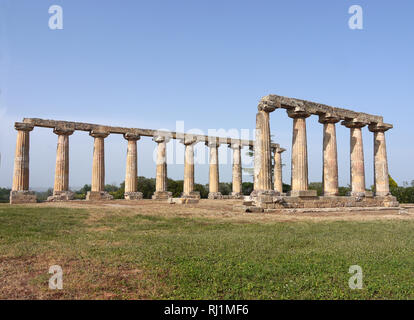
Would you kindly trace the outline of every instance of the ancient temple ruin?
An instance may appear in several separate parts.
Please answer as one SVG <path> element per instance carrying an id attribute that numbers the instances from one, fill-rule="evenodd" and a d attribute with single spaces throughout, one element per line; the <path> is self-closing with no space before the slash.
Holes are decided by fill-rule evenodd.
<path id="1" fill-rule="evenodd" d="M 142 195 L 137 189 L 138 168 L 137 163 L 137 142 L 142 137 L 151 137 L 157 145 L 156 180 L 156 189 L 152 200 L 167 200 L 171 198 L 171 193 L 167 191 L 166 143 L 175 138 L 185 145 L 184 168 L 184 184 L 181 199 L 200 199 L 200 194 L 194 190 L 194 144 L 201 142 L 209 146 L 209 199 L 224 199 L 223 195 L 219 192 L 219 176 L 218 147 L 222 144 L 226 144 L 233 150 L 232 179 L 232 199 L 245 199 L 236 209 L 244 211 L 267 212 L 285 208 L 378 207 L 394 207 L 399 205 L 395 198 L 390 194 L 385 132 L 392 128 L 391 124 L 384 123 L 382 117 L 329 106 L 313 102 L 274 95 L 269 95 L 260 100 L 256 117 L 255 141 L 145 129 L 116 127 L 76 122 L 60 121 L 31 118 L 15 123 L 17 137 L 13 183 L 10 199 L 11 204 L 36 202 L 35 193 L 29 190 L 29 134 L 36 127 L 51 128 L 58 137 L 54 189 L 53 195 L 48 201 L 68 201 L 74 198 L 69 188 L 69 137 L 76 131 L 87 131 L 94 140 L 91 190 L 87 195 L 87 200 L 111 200 L 112 196 L 104 191 L 105 181 L 105 154 L 104 150 L 105 138 L 112 134 L 122 134 L 127 141 L 127 152 L 125 182 L 125 200 L 142 200 Z M 293 119 L 291 170 L 291 191 L 287 194 L 283 193 L 281 155 L 286 150 L 270 140 L 270 114 L 277 109 L 286 109 L 288 117 Z M 312 115 L 316 115 L 323 126 L 323 196 L 318 196 L 315 190 L 309 190 L 306 119 Z M 350 130 L 350 155 L 351 193 L 347 196 L 339 197 L 336 126 L 339 122 Z M 366 190 L 362 130 L 365 126 L 373 133 L 375 193 Z M 242 175 L 241 150 L 245 145 L 254 151 L 254 190 L 248 198 L 242 195 Z M 274 168 L 272 175 L 272 159 Z"/>

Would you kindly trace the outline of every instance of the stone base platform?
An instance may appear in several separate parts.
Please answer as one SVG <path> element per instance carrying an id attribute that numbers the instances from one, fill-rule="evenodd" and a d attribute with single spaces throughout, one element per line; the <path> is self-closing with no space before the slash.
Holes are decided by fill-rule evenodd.
<path id="1" fill-rule="evenodd" d="M 55 193 L 51 196 L 47 198 L 48 203 L 49 202 L 64 201 L 69 201 L 74 199 L 74 193 L 69 191 L 62 191 L 58 192 L 53 192 Z"/>
<path id="2" fill-rule="evenodd" d="M 109 194 L 110 193 L 103 191 L 99 192 L 88 191 L 86 196 L 86 200 L 89 201 L 98 201 L 113 200 L 113 196 Z"/>
<path id="3" fill-rule="evenodd" d="M 35 192 L 29 191 L 11 191 L 10 194 L 10 204 L 17 204 L 32 203 L 36 203 L 37 201 L 36 195 Z"/>
<path id="4" fill-rule="evenodd" d="M 124 196 L 125 200 L 142 200 L 143 198 L 143 193 L 139 192 L 126 192 L 128 193 L 124 193 Z"/>
<path id="5" fill-rule="evenodd" d="M 277 212 L 281 209 L 286 209 L 327 208 L 375 208 L 379 207 L 394 208 L 399 208 L 399 204 L 395 197 L 391 196 L 363 197 L 334 196 L 326 197 L 290 197 L 280 196 L 264 198 L 263 196 L 258 198 L 253 198 L 249 201 L 244 201 L 242 205 L 235 205 L 233 209 L 236 211 L 249 212 Z"/>
<path id="6" fill-rule="evenodd" d="M 244 195 L 241 193 L 236 192 L 232 192 L 229 197 L 231 199 L 244 199 Z"/>
<path id="7" fill-rule="evenodd" d="M 199 199 L 201 198 L 200 193 L 201 192 L 195 191 L 188 193 L 183 193 L 181 196 L 181 198 L 190 199 Z"/>
<path id="8" fill-rule="evenodd" d="M 305 190 L 301 191 L 290 191 L 288 194 L 288 196 L 293 197 L 307 198 L 312 197 L 317 197 L 317 191 L 315 190 Z"/>
<path id="9" fill-rule="evenodd" d="M 153 194 L 152 199 L 155 200 L 167 200 L 171 198 L 172 198 L 172 192 L 164 191 L 157 191 Z"/>
<path id="10" fill-rule="evenodd" d="M 168 200 L 170 204 L 197 204 L 199 203 L 199 199 L 197 198 L 171 198 Z"/>
<path id="11" fill-rule="evenodd" d="M 210 192 L 208 195 L 208 199 L 223 199 L 223 195 L 219 192 Z"/>

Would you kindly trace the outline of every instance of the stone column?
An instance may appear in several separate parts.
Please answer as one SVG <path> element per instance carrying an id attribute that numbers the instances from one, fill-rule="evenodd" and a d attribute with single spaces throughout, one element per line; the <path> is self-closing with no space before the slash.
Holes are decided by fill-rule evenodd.
<path id="1" fill-rule="evenodd" d="M 182 198 L 193 198 L 200 199 L 200 193 L 194 190 L 194 146 L 197 141 L 194 137 L 185 137 L 182 142 L 185 146 L 184 170 L 184 182 L 183 189 Z"/>
<path id="2" fill-rule="evenodd" d="M 104 191 L 105 183 L 105 162 L 104 155 L 105 157 L 104 144 L 104 139 L 110 134 L 106 132 L 91 131 L 90 136 L 94 137 L 93 165 L 92 166 L 92 180 L 91 191 L 87 193 L 86 200 L 112 200 L 113 198 L 109 193 Z"/>
<path id="3" fill-rule="evenodd" d="M 137 141 L 140 140 L 140 135 L 132 133 L 124 133 L 124 138 L 128 141 L 127 152 L 126 168 L 125 185 L 124 198 L 127 200 L 139 200 L 143 198 L 143 194 L 137 191 L 138 185 L 137 186 L 138 180 L 138 176 L 137 153 Z"/>
<path id="4" fill-rule="evenodd" d="M 241 154 L 241 147 L 242 147 L 240 143 L 232 143 L 234 144 L 229 144 L 229 147 L 231 147 L 233 151 L 233 155 L 232 176 L 232 192 L 231 197 L 235 199 L 242 199 L 243 197 L 242 184 L 242 175 Z"/>
<path id="5" fill-rule="evenodd" d="M 279 147 L 275 147 L 277 148 L 274 148 L 274 189 L 276 192 L 283 193 L 282 170 L 282 165 L 281 154 L 287 150 Z"/>
<path id="6" fill-rule="evenodd" d="M 156 190 L 151 199 L 158 200 L 167 200 L 172 197 L 172 192 L 167 192 L 167 173 L 166 150 L 166 145 L 170 138 L 163 136 L 156 136 L 152 139 L 157 143 L 156 178 Z"/>
<path id="7" fill-rule="evenodd" d="M 35 193 L 29 190 L 29 161 L 30 139 L 29 133 L 33 130 L 34 126 L 30 124 L 24 123 L 15 123 L 15 128 L 17 131 L 17 135 L 15 155 L 14 166 L 14 171 L 12 189 L 10 193 L 10 204 L 29 203 L 34 203 L 37 201 Z"/>
<path id="8" fill-rule="evenodd" d="M 209 190 L 208 199 L 222 199 L 223 197 L 219 190 L 219 166 L 218 153 L 219 143 L 216 141 L 210 141 L 205 143 L 209 148 Z"/>
<path id="9" fill-rule="evenodd" d="M 296 108 L 287 110 L 288 116 L 293 119 L 292 151 L 291 170 L 291 183 L 292 189 L 289 196 L 309 197 L 317 195 L 316 190 L 308 190 L 308 161 L 307 146 L 306 123 L 306 119 L 311 115 L 301 108 Z"/>
<path id="10" fill-rule="evenodd" d="M 350 129 L 350 170 L 351 174 L 350 178 L 351 184 L 351 196 L 360 197 L 365 197 L 366 193 L 365 186 L 365 177 L 364 154 L 363 149 L 362 128 L 368 124 L 357 119 L 353 119 L 351 120 L 343 121 L 340 123 Z"/>
<path id="11" fill-rule="evenodd" d="M 369 125 L 369 130 L 374 133 L 374 174 L 375 196 L 386 196 L 390 195 L 389 180 L 388 165 L 386 148 L 385 133 L 388 130 L 392 128 L 392 125 L 381 123 Z"/>
<path id="12" fill-rule="evenodd" d="M 340 120 L 340 118 L 333 114 L 327 113 L 319 116 L 319 121 L 323 126 L 323 175 L 322 179 L 323 183 L 323 196 L 339 196 L 338 168 L 337 148 L 336 129 L 336 125 Z"/>
<path id="13" fill-rule="evenodd" d="M 271 166 L 271 139 L 270 132 L 269 113 L 274 111 L 277 108 L 263 102 L 258 105 L 258 112 L 256 116 L 256 127 L 254 147 L 254 189 L 251 195 L 253 197 L 263 194 L 270 195 L 276 195 L 276 192 L 272 189 Z"/>
<path id="14" fill-rule="evenodd" d="M 48 197 L 48 201 L 66 201 L 73 200 L 74 193 L 69 190 L 69 136 L 73 134 L 74 130 L 65 128 L 55 128 L 53 132 L 58 135 L 58 139 L 56 157 L 55 177 L 54 186 L 53 196 Z"/>

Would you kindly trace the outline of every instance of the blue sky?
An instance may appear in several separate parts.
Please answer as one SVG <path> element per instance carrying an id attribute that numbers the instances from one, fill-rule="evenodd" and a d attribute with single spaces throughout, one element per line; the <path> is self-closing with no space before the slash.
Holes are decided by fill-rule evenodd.
<path id="1" fill-rule="evenodd" d="M 257 103 L 261 97 L 271 93 L 300 98 L 383 116 L 386 122 L 394 124 L 395 128 L 387 133 L 387 143 L 390 174 L 399 182 L 414 180 L 412 137 L 414 113 L 413 104 L 414 45 L 412 40 L 414 28 L 414 1 L 327 1 L 240 1 L 224 0 L 160 1 L 0 0 L 0 186 L 11 186 L 16 132 L 12 124 L 26 116 L 156 129 L 161 128 L 175 130 L 176 121 L 184 121 L 186 129 L 197 128 L 206 132 L 210 129 L 254 129 Z M 57 137 L 48 129 L 35 129 L 31 135 L 31 187 L 48 187 L 53 185 L 56 143 Z M 85 133 L 77 133 L 71 137 L 71 166 L 70 185 L 76 187 L 90 182 L 93 140 Z M 107 183 L 118 183 L 124 180 L 126 141 L 120 136 L 110 136 L 106 141 Z M 308 121 L 309 181 L 322 181 L 322 127 L 313 115 Z M 288 150 L 283 156 L 285 182 L 289 182 L 292 121 L 282 109 L 271 114 L 271 130 L 275 140 Z M 349 130 L 337 125 L 340 185 L 349 184 Z M 154 178 L 153 152 L 155 145 L 148 137 L 139 141 L 139 174 Z M 367 186 L 373 182 L 373 136 L 365 127 L 364 136 Z M 350 30 L 348 8 L 355 3 L 363 8 L 364 30 Z M 50 5 L 60 5 L 63 9 L 63 30 L 49 30 Z M 206 183 L 208 179 L 208 164 L 201 164 L 196 166 L 196 182 Z M 169 175 L 175 179 L 183 179 L 183 166 L 178 164 L 169 166 Z M 231 181 L 231 163 L 221 166 L 220 176 L 222 181 Z"/>

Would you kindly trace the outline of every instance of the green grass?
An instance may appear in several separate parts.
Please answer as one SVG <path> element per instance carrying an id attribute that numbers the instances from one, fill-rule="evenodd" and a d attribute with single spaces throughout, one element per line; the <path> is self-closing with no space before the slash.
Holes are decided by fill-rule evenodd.
<path id="1" fill-rule="evenodd" d="M 181 218 L 165 218 L 144 215 L 124 216 L 103 212 L 98 220 L 88 221 L 89 213 L 82 209 L 33 208 L 0 206 L 0 259 L 25 259 L 40 257 L 61 263 L 65 274 L 65 266 L 70 267 L 70 275 L 65 278 L 65 287 L 60 297 L 90 298 L 101 297 L 102 291 L 113 293 L 112 297 L 123 298 L 180 299 L 414 299 L 414 222 L 401 220 L 366 222 L 323 222 L 231 223 L 221 220 Z M 362 266 L 364 277 L 364 289 L 351 291 L 348 286 L 348 270 L 351 265 Z M 39 270 L 28 283 L 34 287 L 35 294 L 47 292 L 46 286 L 49 275 Z M 137 275 L 127 270 L 140 270 Z M 7 274 L 0 274 L 0 283 Z"/>

